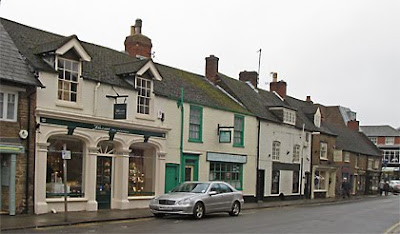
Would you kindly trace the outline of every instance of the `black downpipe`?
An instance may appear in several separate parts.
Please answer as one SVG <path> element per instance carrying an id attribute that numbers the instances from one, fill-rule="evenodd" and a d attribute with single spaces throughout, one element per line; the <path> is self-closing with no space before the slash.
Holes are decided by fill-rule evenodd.
<path id="1" fill-rule="evenodd" d="M 31 104 L 32 98 L 31 100 L 32 95 L 36 93 L 36 90 L 34 90 L 27 96 L 28 102 L 28 117 L 27 119 L 28 123 L 28 128 L 27 149 L 26 154 L 27 158 L 26 175 L 25 197 L 26 201 L 25 208 L 25 213 L 28 214 L 29 212 L 29 177 L 30 169 L 29 171 L 30 165 L 30 153 L 31 133 L 32 135 L 31 126 Z"/>
<path id="2" fill-rule="evenodd" d="M 258 127 L 257 132 L 258 130 L 257 143 L 257 147 L 256 164 L 256 198 L 257 202 L 259 200 L 260 188 L 259 168 L 260 150 L 260 119 L 258 118 L 257 117 L 258 121 Z"/>

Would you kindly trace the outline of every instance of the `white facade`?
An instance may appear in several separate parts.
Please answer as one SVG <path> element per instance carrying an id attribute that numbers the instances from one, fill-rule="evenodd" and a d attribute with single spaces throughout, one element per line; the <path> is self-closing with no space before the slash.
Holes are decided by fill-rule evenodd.
<path id="1" fill-rule="evenodd" d="M 265 170 L 264 193 L 264 197 L 278 197 L 281 193 L 285 196 L 304 195 L 305 177 L 305 172 L 310 172 L 311 156 L 311 135 L 302 130 L 289 125 L 272 123 L 272 122 L 261 121 L 260 138 L 260 159 L 259 170 Z M 273 149 L 273 142 L 279 142 L 279 159 L 275 158 L 273 159 Z M 295 155 L 294 148 L 297 144 L 299 150 L 298 161 Z M 298 190 L 294 190 L 294 183 L 298 183 Z M 299 173 L 298 179 L 293 175 L 296 171 Z M 273 175 L 273 171 L 278 171 L 279 174 Z M 279 187 L 275 187 L 277 183 Z"/>

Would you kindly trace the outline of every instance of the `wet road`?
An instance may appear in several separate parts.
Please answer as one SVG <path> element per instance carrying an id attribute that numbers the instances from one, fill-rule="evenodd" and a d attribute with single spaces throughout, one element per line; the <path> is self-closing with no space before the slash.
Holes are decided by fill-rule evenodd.
<path id="1" fill-rule="evenodd" d="M 242 211 L 241 215 L 237 217 L 231 217 L 226 214 L 220 214 L 208 215 L 202 220 L 197 221 L 188 217 L 172 216 L 161 219 L 150 218 L 144 219 L 109 222 L 90 224 L 85 224 L 63 227 L 54 227 L 22 230 L 14 231 L 20 233 L 114 233 L 384 233 L 392 226 L 400 221 L 400 196 L 390 196 L 377 199 L 371 199 L 340 203 L 334 203 L 326 205 L 318 205 L 262 209 L 248 210 Z"/>

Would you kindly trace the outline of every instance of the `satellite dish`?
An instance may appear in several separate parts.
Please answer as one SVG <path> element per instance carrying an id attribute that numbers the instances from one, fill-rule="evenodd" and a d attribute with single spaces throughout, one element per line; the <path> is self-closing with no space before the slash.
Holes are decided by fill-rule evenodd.
<path id="1" fill-rule="evenodd" d="M 22 139 L 26 139 L 28 136 L 28 131 L 26 130 L 20 130 L 19 133 L 19 137 Z"/>

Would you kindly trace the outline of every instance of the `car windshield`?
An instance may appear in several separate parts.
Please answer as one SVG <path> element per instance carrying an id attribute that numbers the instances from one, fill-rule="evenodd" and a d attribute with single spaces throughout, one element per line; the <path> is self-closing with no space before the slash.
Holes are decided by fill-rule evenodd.
<path id="1" fill-rule="evenodd" d="M 209 186 L 209 183 L 184 183 L 174 188 L 171 192 L 182 192 L 199 193 L 205 193 L 207 190 Z"/>

